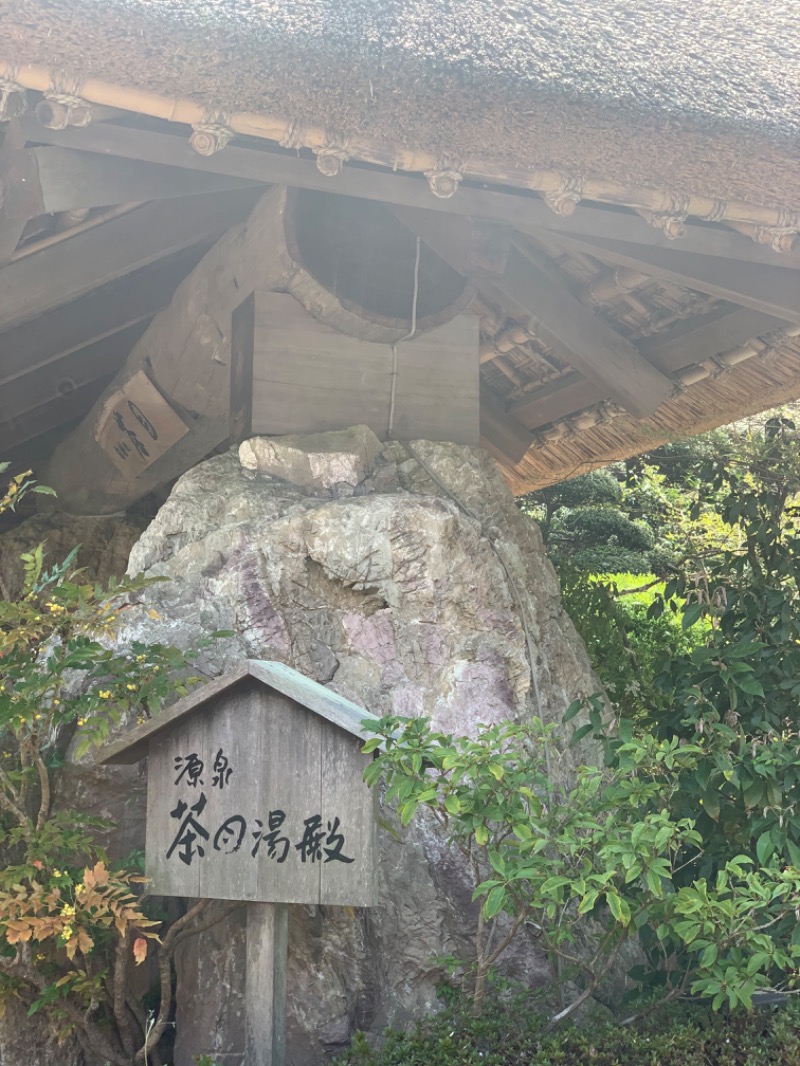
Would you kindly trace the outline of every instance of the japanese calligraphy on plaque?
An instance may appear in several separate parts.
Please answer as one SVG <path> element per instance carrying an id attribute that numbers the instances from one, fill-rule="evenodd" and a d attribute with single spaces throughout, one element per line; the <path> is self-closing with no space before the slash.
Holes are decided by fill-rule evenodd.
<path id="1" fill-rule="evenodd" d="M 240 669 L 199 689 L 103 752 L 102 763 L 129 762 L 148 755 L 148 796 L 146 870 L 156 894 L 272 902 L 370 905 L 375 902 L 375 795 L 363 783 L 363 771 L 370 757 L 362 754 L 362 724 L 368 713 L 282 664 L 248 660 Z"/>
<path id="2" fill-rule="evenodd" d="M 134 475 L 152 464 L 188 432 L 188 427 L 165 399 L 143 371 L 139 371 L 106 401 L 96 435 L 97 441 L 115 465 L 125 474 Z"/>

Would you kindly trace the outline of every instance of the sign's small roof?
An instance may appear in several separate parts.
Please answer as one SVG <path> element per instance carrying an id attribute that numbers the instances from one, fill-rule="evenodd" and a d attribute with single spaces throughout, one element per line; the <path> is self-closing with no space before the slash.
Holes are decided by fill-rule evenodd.
<path id="1" fill-rule="evenodd" d="M 156 716 L 117 740 L 103 747 L 95 761 L 100 764 L 131 764 L 145 757 L 152 740 L 207 703 L 248 678 L 253 678 L 270 688 L 286 696 L 338 727 L 361 739 L 366 739 L 368 735 L 361 726 L 364 719 L 375 719 L 374 715 L 288 666 L 279 662 L 248 659 L 232 670 L 193 691 Z"/>

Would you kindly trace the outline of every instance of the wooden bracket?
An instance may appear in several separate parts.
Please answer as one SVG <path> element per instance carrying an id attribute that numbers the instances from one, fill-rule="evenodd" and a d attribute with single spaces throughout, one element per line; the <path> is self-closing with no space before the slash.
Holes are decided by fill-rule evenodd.
<path id="1" fill-rule="evenodd" d="M 596 384 L 628 411 L 640 418 L 650 414 L 672 393 L 672 382 L 648 362 L 637 349 L 606 322 L 583 305 L 568 289 L 565 282 L 550 266 L 512 246 L 509 252 L 504 276 L 489 284 L 494 300 L 510 310 L 516 310 L 536 320 L 538 334 L 562 358 Z M 392 208 L 397 217 L 416 232 L 442 258 L 461 273 L 465 272 L 464 259 L 458 236 L 458 226 L 435 212 L 403 208 Z M 481 287 L 488 292 L 485 281 Z"/>

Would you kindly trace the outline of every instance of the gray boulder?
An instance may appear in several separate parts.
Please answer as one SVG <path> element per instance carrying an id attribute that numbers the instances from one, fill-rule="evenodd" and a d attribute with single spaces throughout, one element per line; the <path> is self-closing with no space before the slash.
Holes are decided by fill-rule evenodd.
<path id="1" fill-rule="evenodd" d="M 428 715 L 439 728 L 475 734 L 482 723 L 533 715 L 558 723 L 573 697 L 598 688 L 582 644 L 560 604 L 558 584 L 535 525 L 520 513 L 489 456 L 473 448 L 425 442 L 380 445 L 361 430 L 342 435 L 341 452 L 328 434 L 244 443 L 238 451 L 211 458 L 183 476 L 131 554 L 129 570 L 171 579 L 148 590 L 142 610 L 123 635 L 192 646 L 212 629 L 235 632 L 204 651 L 201 666 L 215 675 L 247 656 L 285 662 L 377 714 Z M 421 817 L 401 837 L 382 832 L 380 905 L 374 909 L 292 907 L 289 970 L 289 1055 L 295 1066 L 315 1064 L 347 1043 L 356 1027 L 375 1034 L 437 1008 L 438 955 L 468 956 L 475 915 L 466 874 L 434 826 Z M 176 1066 L 191 1066 L 195 1055 L 210 1053 L 226 1066 L 242 1063 L 243 925 L 239 916 L 211 935 L 188 943 L 179 960 Z M 506 962 L 511 973 L 536 986 L 550 981 L 548 965 L 534 945 L 521 940 Z M 553 776 L 569 779 L 577 755 L 566 746 L 554 757 Z"/>

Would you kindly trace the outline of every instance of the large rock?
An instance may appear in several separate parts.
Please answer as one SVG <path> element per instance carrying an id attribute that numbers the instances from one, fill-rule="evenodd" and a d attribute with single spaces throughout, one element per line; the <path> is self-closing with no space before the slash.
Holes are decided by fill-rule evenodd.
<path id="1" fill-rule="evenodd" d="M 215 675 L 245 656 L 279 659 L 378 714 L 429 715 L 440 728 L 474 733 L 482 722 L 531 715 L 558 722 L 574 696 L 597 689 L 583 646 L 561 607 L 558 586 L 535 526 L 520 513 L 488 456 L 474 449 L 422 442 L 355 449 L 331 450 L 330 441 L 311 437 L 243 447 L 242 454 L 255 469 L 244 470 L 235 452 L 210 459 L 183 476 L 131 555 L 129 570 L 172 579 L 148 588 L 141 614 L 125 634 L 189 647 L 213 629 L 234 631 L 205 651 L 201 665 Z M 401 839 L 382 832 L 380 906 L 371 911 L 296 906 L 290 917 L 289 1060 L 297 1066 L 315 1064 L 347 1042 L 356 1027 L 375 1033 L 436 1007 L 437 955 L 468 955 L 475 914 L 463 869 L 434 827 L 421 817 Z M 225 1066 L 241 1066 L 243 933 L 239 918 L 186 946 L 179 960 L 176 1066 L 191 1066 L 195 1054 L 211 1053 Z M 549 980 L 548 967 L 533 945 L 521 942 L 508 963 L 519 978 L 540 984 Z M 575 752 L 567 748 L 554 758 L 553 775 L 569 777 Z M 155 607 L 159 621 L 146 616 Z"/>
<path id="2" fill-rule="evenodd" d="M 120 577 L 124 574 L 132 547 L 147 523 L 142 519 L 119 517 L 77 517 L 55 512 L 32 517 L 0 536 L 0 597 L 13 598 L 20 592 L 24 573 L 19 556 L 41 543 L 45 546 L 47 566 L 61 562 L 75 547 L 80 548 L 74 566 L 83 568 L 86 581 L 98 581 L 105 584 L 110 576 Z"/>

